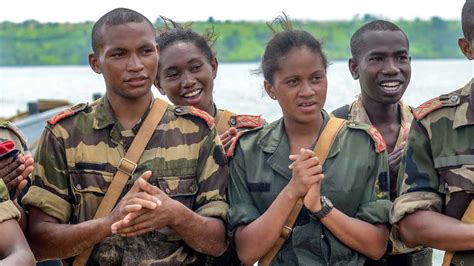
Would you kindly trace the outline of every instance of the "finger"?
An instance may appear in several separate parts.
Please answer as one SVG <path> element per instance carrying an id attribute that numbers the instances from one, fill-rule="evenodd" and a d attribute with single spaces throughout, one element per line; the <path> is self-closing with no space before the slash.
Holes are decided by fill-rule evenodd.
<path id="1" fill-rule="evenodd" d="M 116 231 L 121 235 L 133 233 L 139 231 L 147 230 L 150 231 L 155 229 L 153 225 L 153 222 L 149 220 L 146 220 L 146 221 L 138 223 L 121 228 Z"/>
<path id="2" fill-rule="evenodd" d="M 158 199 L 154 198 L 154 196 L 151 200 L 148 198 L 144 199 L 141 197 L 136 197 L 128 201 L 124 207 L 125 208 L 127 207 L 125 206 L 136 205 L 141 205 L 143 209 L 144 208 L 149 209 L 151 210 L 156 208 Z"/>
<path id="3" fill-rule="evenodd" d="M 151 176 L 152 172 L 150 171 L 145 171 L 134 183 L 132 187 L 127 194 L 130 193 L 135 193 L 140 191 L 139 180 L 141 179 L 148 180 Z"/>
<path id="4" fill-rule="evenodd" d="M 18 177 L 25 169 L 25 166 L 22 164 L 15 169 L 6 175 L 2 177 L 5 183 L 8 183 L 12 181 Z"/>
<path id="5" fill-rule="evenodd" d="M 26 167 L 26 168 L 21 174 L 21 176 L 25 179 L 27 179 L 32 172 L 33 172 L 34 168 L 31 164 L 30 166 Z"/>
<path id="6" fill-rule="evenodd" d="M 22 182 L 23 178 L 20 174 L 20 176 L 16 176 L 18 177 L 14 179 L 7 183 L 6 182 L 7 190 L 10 191 L 14 189 L 16 189 L 20 182 L 21 180 Z"/>
<path id="7" fill-rule="evenodd" d="M 238 132 L 238 130 L 236 128 L 232 127 L 230 127 L 227 131 L 228 135 L 233 137 L 237 136 Z"/>
<path id="8" fill-rule="evenodd" d="M 225 139 L 229 138 L 229 136 L 228 131 L 225 131 L 224 133 L 219 136 L 221 140 L 221 141 Z"/>
<path id="9" fill-rule="evenodd" d="M 129 214 L 132 212 L 134 212 L 138 211 L 142 209 L 142 205 L 138 204 L 131 204 L 129 205 L 128 205 L 124 207 L 124 211 Z"/>
<path id="10" fill-rule="evenodd" d="M 24 161 L 25 166 L 32 166 L 34 164 L 34 160 L 32 156 L 31 158 L 31 155 L 26 156 L 24 157 L 25 159 L 25 163 Z"/>
<path id="11" fill-rule="evenodd" d="M 5 178 L 4 177 L 16 170 L 21 166 L 22 166 L 22 163 L 20 159 L 18 158 L 8 158 L 4 160 L 1 160 L 4 162 L 3 166 L 0 166 L 0 177 L 2 177 L 5 181 Z M 15 174 L 13 176 L 15 177 L 19 174 Z M 20 170 L 23 171 L 24 168 Z"/>
<path id="12" fill-rule="evenodd" d="M 123 234 L 120 235 L 123 237 L 134 237 L 154 230 L 156 229 L 147 229 L 149 228 L 145 229 L 134 232 Z"/>
<path id="13" fill-rule="evenodd" d="M 152 185 L 144 180 L 138 180 L 139 185 L 140 189 L 147 193 L 151 195 L 155 195 L 163 193 L 158 187 Z M 158 200 L 157 198 L 155 202 L 159 201 Z"/>
<path id="14" fill-rule="evenodd" d="M 23 180 L 18 184 L 17 188 L 19 191 L 20 192 L 27 186 L 28 182 L 29 181 L 25 179 Z"/>

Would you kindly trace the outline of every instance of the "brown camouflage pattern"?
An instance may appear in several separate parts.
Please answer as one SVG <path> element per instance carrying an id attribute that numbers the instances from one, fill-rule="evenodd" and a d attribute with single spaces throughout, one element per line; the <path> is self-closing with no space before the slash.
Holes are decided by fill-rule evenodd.
<path id="1" fill-rule="evenodd" d="M 474 197 L 474 78 L 467 85 L 460 89 L 439 97 L 443 106 L 439 108 L 434 108 L 428 113 L 413 122 L 399 175 L 398 189 L 401 194 L 394 204 L 391 214 L 391 222 L 395 224 L 407 214 L 420 210 L 431 210 L 444 213 L 459 220 L 470 202 Z"/>
<path id="2" fill-rule="evenodd" d="M 13 202 L 10 200 L 8 191 L 3 179 L 0 178 L 0 222 L 7 221 L 5 220 L 15 219 L 19 220 L 21 216 L 20 212 Z"/>
<path id="3" fill-rule="evenodd" d="M 107 98 L 103 97 L 71 116 L 63 118 L 53 125 L 48 123 L 43 133 L 37 153 L 31 188 L 23 200 L 24 204 L 38 207 L 47 214 L 58 219 L 62 223 L 75 224 L 92 219 L 116 171 L 115 167 L 128 149 L 142 122 L 139 122 L 132 130 L 124 130 L 120 124 L 116 123 Z M 203 216 L 217 217 L 224 220 L 228 206 L 225 200 L 225 191 L 227 183 L 227 162 L 219 138 L 213 125 L 208 126 L 202 118 L 194 115 L 194 107 L 174 107 L 170 105 L 156 129 L 138 163 L 138 167 L 124 189 L 122 196 L 128 191 L 135 180 L 146 170 L 152 170 L 150 182 L 172 197 Z M 114 236 L 105 239 L 95 247 L 89 263 L 105 265 L 117 264 L 130 265 L 160 265 L 164 262 L 169 265 L 175 263 L 184 264 L 196 262 L 198 254 L 187 247 L 183 240 L 172 230 L 158 230 L 137 237 L 125 238 Z"/>

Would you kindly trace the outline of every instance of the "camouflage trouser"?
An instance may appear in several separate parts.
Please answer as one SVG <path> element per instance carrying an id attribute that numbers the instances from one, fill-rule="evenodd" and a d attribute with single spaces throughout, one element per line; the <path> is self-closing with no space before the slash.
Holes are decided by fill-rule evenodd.
<path id="1" fill-rule="evenodd" d="M 179 239 L 170 239 L 167 235 L 163 234 L 159 231 L 154 231 L 135 237 L 125 238 L 118 235 L 114 235 L 105 239 L 95 246 L 88 265 L 182 265 L 199 264 L 197 257 L 192 250 Z"/>

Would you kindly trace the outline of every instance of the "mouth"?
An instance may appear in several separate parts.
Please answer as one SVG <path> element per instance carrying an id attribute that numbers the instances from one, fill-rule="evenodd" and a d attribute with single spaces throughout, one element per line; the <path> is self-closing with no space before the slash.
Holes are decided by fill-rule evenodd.
<path id="1" fill-rule="evenodd" d="M 183 95 L 184 98 L 193 98 L 201 94 L 202 90 L 203 89 L 196 89 L 198 90 L 194 90 L 187 92 L 184 94 Z"/>
<path id="2" fill-rule="evenodd" d="M 390 81 L 383 81 L 379 83 L 380 87 L 382 87 L 385 91 L 392 92 L 398 91 L 402 87 L 403 83 L 403 82 L 399 80 L 394 80 Z"/>
<path id="3" fill-rule="evenodd" d="M 306 113 L 310 113 L 314 112 L 317 108 L 317 105 L 315 101 L 306 101 L 308 102 L 303 102 L 298 104 L 299 109 Z"/>
<path id="4" fill-rule="evenodd" d="M 139 87 L 145 85 L 148 79 L 146 76 L 140 76 L 136 77 L 133 77 L 125 79 L 126 84 L 127 83 L 133 87 Z"/>

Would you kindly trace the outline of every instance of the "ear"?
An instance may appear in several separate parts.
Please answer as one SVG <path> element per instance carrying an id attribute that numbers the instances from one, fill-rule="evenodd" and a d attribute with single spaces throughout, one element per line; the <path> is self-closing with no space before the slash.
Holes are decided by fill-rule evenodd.
<path id="1" fill-rule="evenodd" d="M 459 38 L 458 40 L 458 44 L 462 52 L 469 60 L 473 60 L 474 58 L 474 54 L 473 47 L 471 47 L 471 43 L 465 38 Z"/>
<path id="2" fill-rule="evenodd" d="M 352 76 L 354 80 L 360 79 L 359 78 L 358 67 L 357 60 L 353 58 L 350 58 L 348 61 L 348 66 Z"/>
<path id="3" fill-rule="evenodd" d="M 91 68 L 95 73 L 100 74 L 102 73 L 100 65 L 99 60 L 95 54 L 94 53 L 90 53 L 88 57 L 89 64 Z"/>
<path id="4" fill-rule="evenodd" d="M 267 93 L 271 99 L 276 100 L 276 96 L 274 92 L 274 88 L 272 84 L 266 80 L 264 80 L 264 87 Z"/>
<path id="5" fill-rule="evenodd" d="M 154 83 L 153 83 L 154 85 L 162 95 L 166 95 L 166 94 L 165 90 L 161 87 L 158 79 L 155 79 Z"/>
<path id="6" fill-rule="evenodd" d="M 216 57 L 213 57 L 212 61 L 211 62 L 212 71 L 213 79 L 215 79 L 217 75 L 218 63 L 218 61 Z"/>

